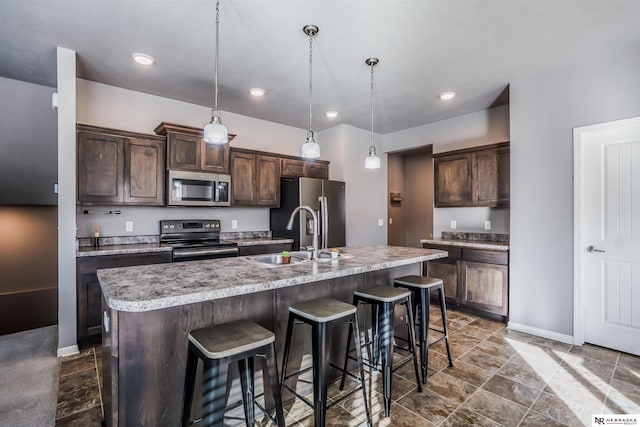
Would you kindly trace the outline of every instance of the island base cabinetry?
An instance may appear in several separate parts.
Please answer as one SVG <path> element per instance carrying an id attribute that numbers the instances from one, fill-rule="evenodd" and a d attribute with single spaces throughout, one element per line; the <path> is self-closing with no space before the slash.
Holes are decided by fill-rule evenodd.
<path id="1" fill-rule="evenodd" d="M 104 407 L 106 426 L 146 425 L 159 427 L 180 425 L 181 408 L 189 330 L 240 319 L 249 319 L 275 332 L 278 370 L 281 364 L 288 317 L 288 307 L 295 302 L 326 297 L 352 303 L 354 290 L 381 284 L 392 285 L 394 278 L 421 272 L 419 263 L 405 266 L 325 280 L 266 291 L 144 312 L 124 312 L 110 309 L 103 300 L 103 314 L 108 320 L 103 332 Z M 301 326 L 294 330 L 293 343 L 289 359 L 289 371 L 294 372 L 297 368 L 309 366 L 312 352 L 310 331 Z M 332 363 L 342 366 L 349 326 L 337 324 L 331 327 L 328 353 Z M 198 418 L 201 412 L 200 403 L 201 390 L 196 388 L 191 418 Z M 239 387 L 234 387 L 228 392 L 230 403 L 240 398 Z M 298 392 L 303 395 L 311 391 L 311 384 L 298 383 Z M 285 394 L 283 398 L 285 409 L 290 408 L 292 396 Z M 371 313 L 363 313 L 362 318 L 371 326 Z M 261 393 L 263 381 L 256 380 L 256 394 Z M 256 363 L 257 377 L 262 376 L 262 364 Z M 238 373 L 233 368 L 230 372 L 230 380 L 234 380 Z M 337 378 L 341 372 L 331 369 L 330 376 Z M 404 328 L 404 323 L 397 320 L 398 332 Z M 242 417 L 242 406 L 237 414 Z M 201 379 L 201 367 L 197 376 Z"/>
<path id="2" fill-rule="evenodd" d="M 448 251 L 450 257 L 424 263 L 423 270 L 427 276 L 439 278 L 443 280 L 446 301 L 448 306 L 464 310 L 487 317 L 504 321 L 508 319 L 508 251 L 501 251 L 432 244 L 423 244 L 424 248 L 444 250 Z M 432 295 L 432 302 L 438 298 Z"/>

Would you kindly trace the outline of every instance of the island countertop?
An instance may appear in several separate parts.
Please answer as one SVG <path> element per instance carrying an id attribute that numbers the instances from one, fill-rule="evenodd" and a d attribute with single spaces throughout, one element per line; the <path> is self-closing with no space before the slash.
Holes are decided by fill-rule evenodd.
<path id="1" fill-rule="evenodd" d="M 241 257 L 117 268 L 98 270 L 98 276 L 104 297 L 109 307 L 114 310 L 132 312 L 142 312 L 270 290 L 412 264 L 447 257 L 447 252 L 438 250 L 378 245 L 340 248 L 345 257 L 336 260 L 324 259 L 277 267 L 269 267 L 252 260 L 248 257 Z"/>

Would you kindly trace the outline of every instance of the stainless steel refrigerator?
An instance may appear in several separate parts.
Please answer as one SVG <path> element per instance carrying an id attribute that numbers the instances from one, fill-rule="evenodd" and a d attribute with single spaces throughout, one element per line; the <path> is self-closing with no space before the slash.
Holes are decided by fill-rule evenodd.
<path id="1" fill-rule="evenodd" d="M 270 228 L 274 237 L 286 237 L 294 239 L 293 249 L 297 250 L 302 247 L 313 246 L 312 216 L 305 211 L 301 211 L 296 219 L 292 231 L 286 230 L 286 226 L 292 212 L 298 205 L 307 205 L 315 211 L 319 222 L 319 233 L 318 244 L 320 249 L 334 247 L 345 246 L 345 182 L 312 178 L 295 178 L 281 180 L 281 208 L 271 208 L 270 217 Z"/>

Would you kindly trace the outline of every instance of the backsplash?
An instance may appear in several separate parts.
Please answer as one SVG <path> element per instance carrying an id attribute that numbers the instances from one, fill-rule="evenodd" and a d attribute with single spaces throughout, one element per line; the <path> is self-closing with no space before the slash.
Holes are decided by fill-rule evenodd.
<path id="1" fill-rule="evenodd" d="M 442 234 L 442 239 L 449 240 L 456 240 L 479 241 L 485 241 L 494 242 L 509 243 L 509 234 L 493 233 L 471 232 L 443 231 Z"/>
<path id="2" fill-rule="evenodd" d="M 102 246 L 123 245 L 134 244 L 155 244 L 159 243 L 159 235 L 140 235 L 136 236 L 121 236 L 99 237 L 99 245 Z M 220 232 L 220 238 L 224 240 L 243 239 L 270 238 L 272 237 L 271 231 L 247 231 L 243 232 Z M 89 247 L 94 246 L 94 238 L 78 238 L 78 247 Z"/>

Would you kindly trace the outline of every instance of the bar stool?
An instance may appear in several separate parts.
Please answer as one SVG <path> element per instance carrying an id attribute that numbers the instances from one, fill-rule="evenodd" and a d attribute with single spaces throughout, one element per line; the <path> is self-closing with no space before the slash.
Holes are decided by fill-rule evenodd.
<path id="1" fill-rule="evenodd" d="M 294 304 L 289 307 L 289 313 L 280 384 L 314 409 L 314 427 L 325 427 L 326 410 L 358 390 L 362 390 L 367 421 L 367 425 L 371 427 L 371 420 L 367 402 L 364 372 L 361 355 L 359 348 L 357 352 L 360 386 L 331 404 L 327 406 L 328 369 L 329 365 L 339 370 L 343 369 L 328 362 L 327 348 L 328 344 L 327 337 L 327 326 L 338 321 L 349 322 L 351 335 L 354 325 L 357 332 L 357 324 L 356 307 L 350 304 L 331 299 L 317 299 Z M 312 326 L 312 347 L 313 391 L 314 403 L 310 402 L 286 384 L 285 380 L 307 371 L 312 368 L 307 368 L 292 374 L 286 375 L 288 361 L 294 324 L 307 323 Z"/>
<path id="2" fill-rule="evenodd" d="M 419 377 L 415 343 L 414 324 L 411 298 L 412 292 L 388 286 L 378 286 L 366 289 L 355 290 L 353 303 L 356 307 L 360 304 L 372 304 L 372 315 L 374 319 L 373 348 L 370 354 L 373 360 L 372 367 L 376 367 L 381 354 L 383 381 L 383 391 L 385 407 L 385 417 L 389 417 L 391 402 L 394 339 L 394 309 L 396 304 L 405 305 L 406 312 L 409 347 L 413 361 L 418 391 L 422 393 L 422 389 Z M 347 344 L 347 353 L 345 357 L 344 370 L 346 370 L 350 352 L 350 332 Z M 340 389 L 344 386 L 345 377 L 343 373 Z M 360 346 L 356 345 L 356 349 Z"/>
<path id="3" fill-rule="evenodd" d="M 443 282 L 441 279 L 415 275 L 410 275 L 394 279 L 394 286 L 399 287 L 406 288 L 412 291 L 414 296 L 414 303 L 418 316 L 419 335 L 422 377 L 422 383 L 426 385 L 428 364 L 428 351 L 429 347 L 445 339 L 447 354 L 448 355 L 449 367 L 453 367 L 449 338 Z M 430 304 L 430 295 L 432 291 L 437 291 L 439 297 L 441 314 L 443 322 L 443 330 L 432 328 L 429 327 L 430 312 L 429 308 Z M 443 334 L 443 336 L 428 345 L 428 332 L 430 329 Z"/>
<path id="4" fill-rule="evenodd" d="M 182 417 L 182 427 L 188 427 L 195 384 L 198 359 L 202 359 L 204 366 L 202 401 L 202 426 L 222 426 L 225 411 L 238 405 L 226 406 L 226 394 L 228 366 L 231 362 L 238 361 L 246 425 L 253 426 L 255 421 L 254 404 L 279 426 L 285 426 L 275 356 L 274 333 L 248 320 L 240 320 L 191 331 L 188 337 L 189 343 L 186 367 L 185 388 Z M 272 397 L 275 405 L 276 420 L 255 400 L 254 391 L 254 357 L 265 357 L 266 365 Z"/>

